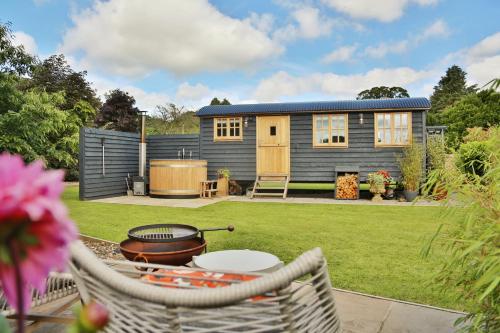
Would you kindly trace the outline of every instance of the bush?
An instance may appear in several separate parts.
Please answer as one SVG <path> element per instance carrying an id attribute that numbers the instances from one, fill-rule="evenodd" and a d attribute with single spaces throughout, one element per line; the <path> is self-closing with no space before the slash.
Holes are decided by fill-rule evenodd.
<path id="1" fill-rule="evenodd" d="M 402 176 L 402 182 L 405 190 L 412 191 L 418 191 L 423 174 L 423 161 L 424 155 L 422 145 L 418 144 L 413 144 L 403 149 L 402 155 L 398 157 L 398 161 L 400 169 Z"/>
<path id="2" fill-rule="evenodd" d="M 486 173 L 490 157 L 490 153 L 487 142 L 483 142 L 473 141 L 461 145 L 458 151 L 457 160 L 457 166 L 466 174 L 470 176 L 477 176 L 482 177 Z"/>
<path id="3" fill-rule="evenodd" d="M 482 141 L 486 141 L 494 134 L 495 130 L 495 128 L 490 128 L 484 129 L 480 127 L 474 127 L 472 128 L 468 128 L 467 131 L 467 135 L 464 136 L 463 141 L 465 142 Z"/>

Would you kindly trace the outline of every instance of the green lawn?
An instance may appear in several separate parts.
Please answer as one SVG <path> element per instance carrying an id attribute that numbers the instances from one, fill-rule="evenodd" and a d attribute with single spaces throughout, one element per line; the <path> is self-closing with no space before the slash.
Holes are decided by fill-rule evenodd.
<path id="1" fill-rule="evenodd" d="M 423 238 L 432 234 L 442 220 L 439 207 L 405 207 L 383 206 L 291 204 L 257 202 L 253 203 L 223 202 L 196 209 L 108 204 L 78 201 L 78 187 L 69 187 L 64 194 L 64 200 L 82 233 L 114 241 L 125 240 L 127 229 L 138 225 L 153 223 L 185 223 L 199 227 L 235 225 L 235 231 L 231 234 L 227 232 L 216 232 L 207 234 L 210 251 L 234 248 L 260 250 L 270 252 L 288 262 L 304 251 L 318 246 L 322 248 L 328 260 L 332 282 L 335 287 L 404 300 L 463 310 L 464 304 L 455 300 L 455 293 L 442 294 L 428 286 L 430 279 L 438 263 L 438 257 L 443 253 L 435 252 L 431 258 L 423 259 L 419 255 L 423 242 Z"/>

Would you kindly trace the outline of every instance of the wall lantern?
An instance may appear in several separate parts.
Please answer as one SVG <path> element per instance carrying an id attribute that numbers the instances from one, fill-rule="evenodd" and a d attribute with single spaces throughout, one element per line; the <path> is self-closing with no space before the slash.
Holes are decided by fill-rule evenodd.
<path id="1" fill-rule="evenodd" d="M 364 120 L 363 113 L 360 113 L 359 116 L 359 124 L 362 125 L 364 124 Z"/>
<path id="2" fill-rule="evenodd" d="M 247 128 L 248 127 L 249 117 L 244 117 L 244 127 Z"/>

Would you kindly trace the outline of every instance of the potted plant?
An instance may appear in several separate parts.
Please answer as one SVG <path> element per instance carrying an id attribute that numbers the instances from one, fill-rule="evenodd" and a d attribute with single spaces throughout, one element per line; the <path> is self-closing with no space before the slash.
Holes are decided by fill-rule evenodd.
<path id="1" fill-rule="evenodd" d="M 401 172 L 402 178 L 402 182 L 404 189 L 404 195 L 407 201 L 413 201 L 418 196 L 420 184 L 423 174 L 423 161 L 424 155 L 422 145 L 418 144 L 413 144 L 404 148 L 402 154 L 398 158 L 398 162 Z"/>
<path id="2" fill-rule="evenodd" d="M 384 177 L 385 192 L 383 193 L 384 197 L 390 199 L 394 197 L 394 191 L 396 187 L 396 182 L 393 177 L 391 177 L 389 172 L 385 170 L 380 170 L 376 172 Z"/>
<path id="3" fill-rule="evenodd" d="M 217 174 L 218 178 L 217 183 L 217 194 L 221 196 L 227 196 L 229 191 L 229 186 L 228 184 L 231 173 L 230 170 L 226 168 L 222 168 L 217 170 Z"/>
<path id="4" fill-rule="evenodd" d="M 370 192 L 374 195 L 372 199 L 372 201 L 381 201 L 383 200 L 381 196 L 382 193 L 385 193 L 385 180 L 384 176 L 378 173 L 370 173 L 367 178 L 370 185 Z"/>

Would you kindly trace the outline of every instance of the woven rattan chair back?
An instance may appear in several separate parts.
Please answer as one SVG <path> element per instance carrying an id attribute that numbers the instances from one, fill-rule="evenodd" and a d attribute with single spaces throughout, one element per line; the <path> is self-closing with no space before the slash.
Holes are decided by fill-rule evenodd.
<path id="1" fill-rule="evenodd" d="M 303 254 L 290 264 L 273 273 L 251 276 L 252 281 L 226 280 L 223 287 L 213 288 L 200 287 L 209 284 L 220 284 L 220 272 L 215 273 L 188 268 L 172 267 L 123 261 L 101 261 L 80 242 L 76 242 L 71 246 L 72 258 L 71 269 L 84 303 L 95 300 L 107 306 L 111 313 L 111 320 L 105 332 L 195 332 L 214 333 L 237 332 L 305 332 L 311 333 L 340 332 L 340 321 L 337 314 L 326 262 L 319 247 Z M 203 272 L 197 277 L 186 277 L 194 271 Z M 229 276 L 235 272 L 222 272 Z M 301 279 L 300 283 L 294 281 Z"/>

